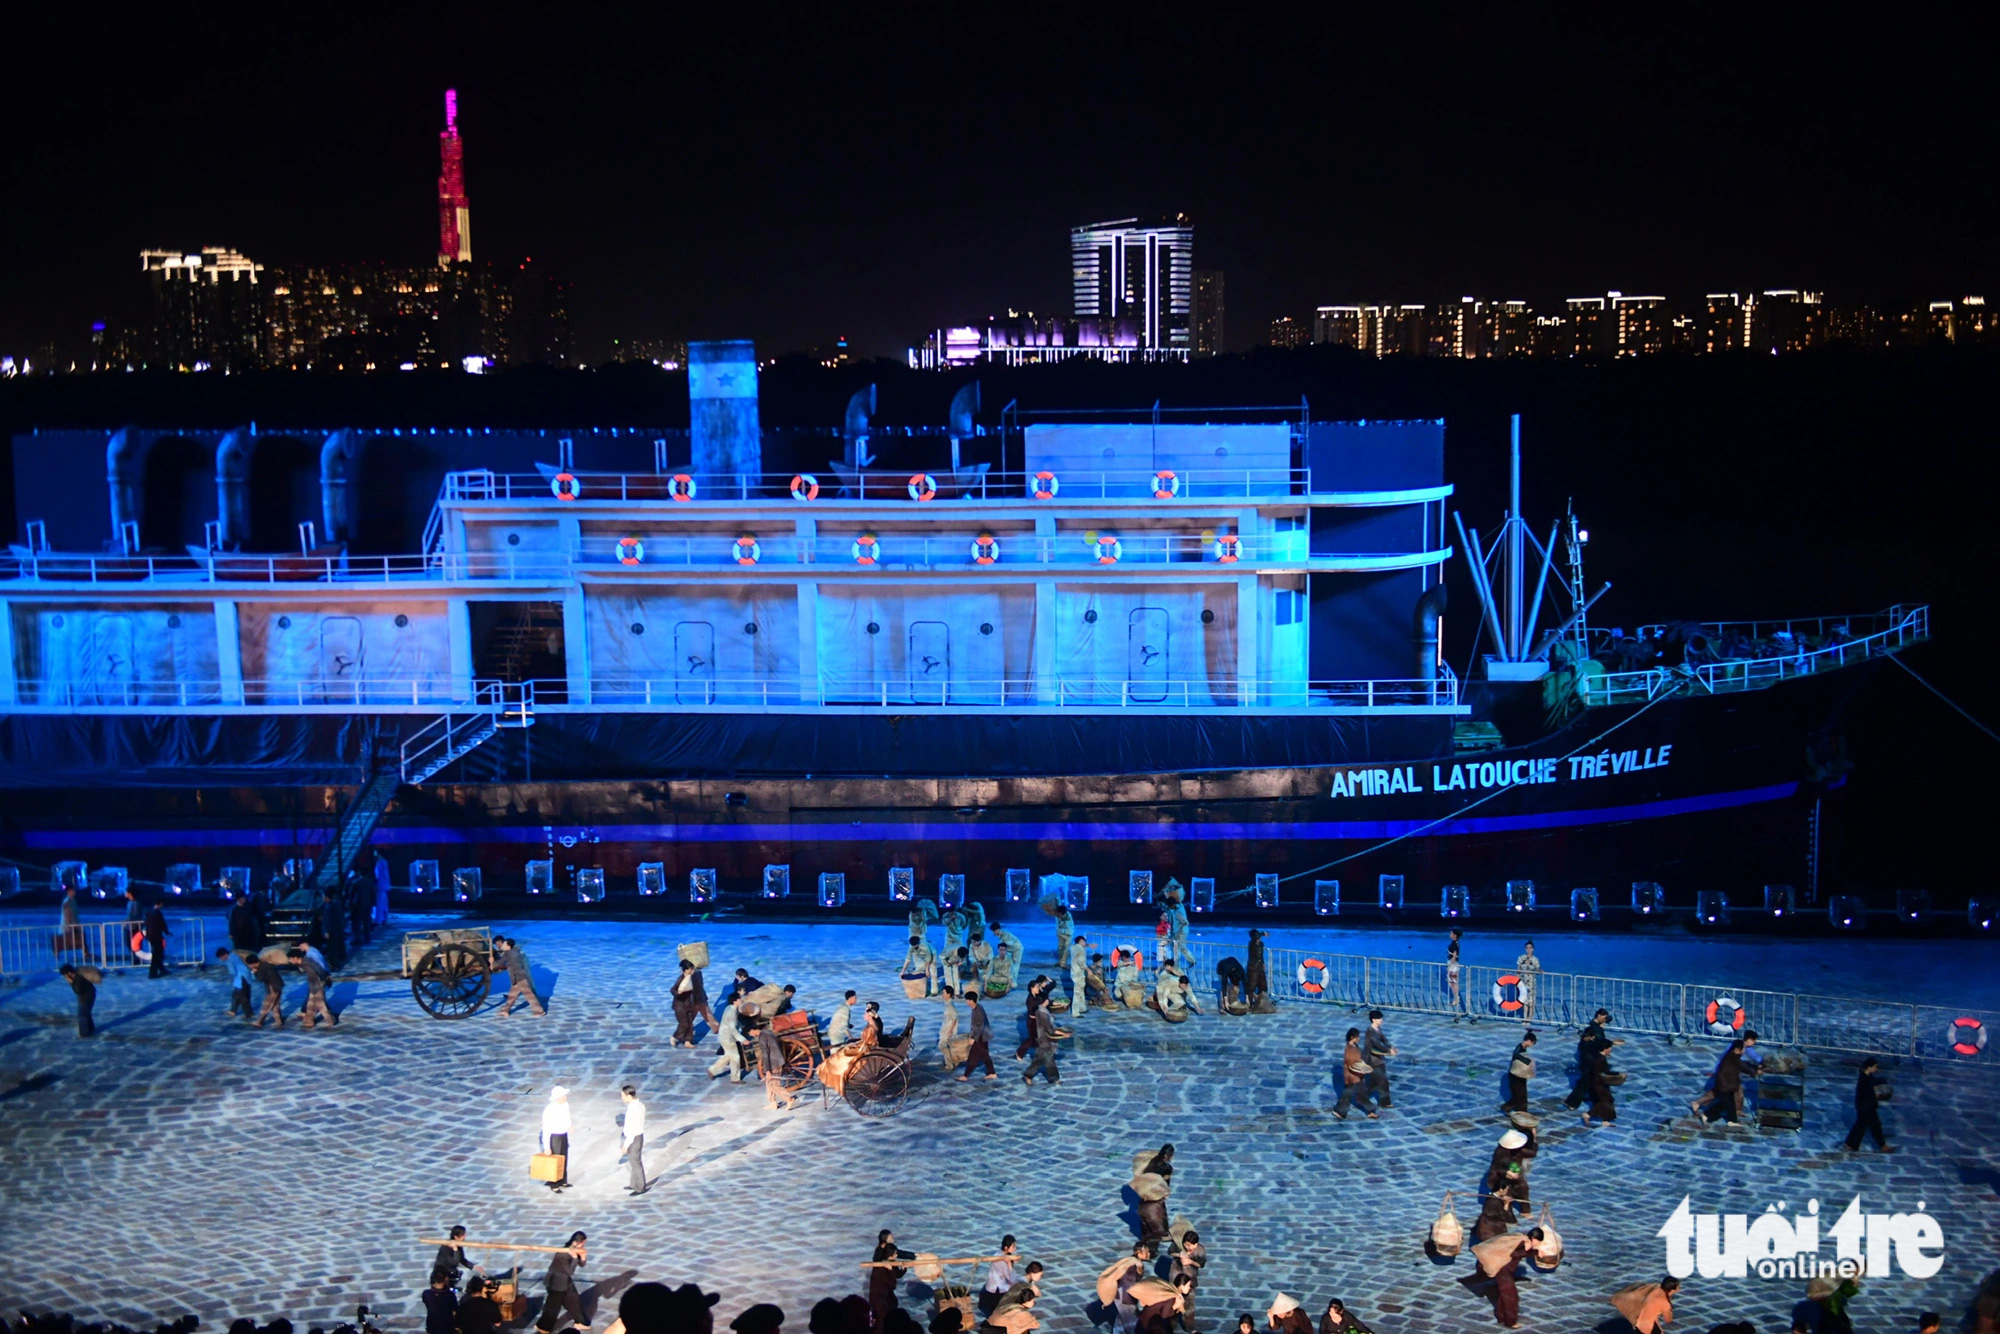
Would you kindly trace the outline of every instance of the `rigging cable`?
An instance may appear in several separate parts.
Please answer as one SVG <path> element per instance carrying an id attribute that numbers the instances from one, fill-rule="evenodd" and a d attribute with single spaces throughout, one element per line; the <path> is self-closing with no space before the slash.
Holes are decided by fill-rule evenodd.
<path id="1" fill-rule="evenodd" d="M 1897 655 L 1889 654 L 1890 660 L 1894 662 L 1920 684 L 1991 739 L 2000 742 L 2000 733 L 1983 723 L 1912 668 Z"/>

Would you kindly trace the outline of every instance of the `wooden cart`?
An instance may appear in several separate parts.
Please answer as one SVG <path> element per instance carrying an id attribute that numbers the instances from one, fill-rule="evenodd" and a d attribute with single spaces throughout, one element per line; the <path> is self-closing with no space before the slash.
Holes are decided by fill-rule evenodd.
<path id="1" fill-rule="evenodd" d="M 915 1024 L 913 1017 L 897 1040 L 885 1042 L 838 1066 L 836 1078 L 828 1079 L 824 1068 L 821 1072 L 825 1098 L 839 1097 L 864 1116 L 892 1116 L 901 1110 L 910 1092 L 912 1084 L 910 1053 Z"/>
<path id="2" fill-rule="evenodd" d="M 796 1094 L 808 1088 L 822 1064 L 825 1052 L 809 1013 L 795 1010 L 766 1019 L 759 1017 L 745 1026 L 745 1048 L 748 1055 L 748 1066 L 754 1069 L 758 1078 L 763 1078 L 756 1037 L 758 1030 L 768 1023 L 777 1038 L 784 1056 L 784 1063 L 779 1073 L 781 1086 L 790 1094 Z"/>
<path id="3" fill-rule="evenodd" d="M 405 932 L 402 947 L 402 976 L 409 980 L 416 1003 L 434 1018 L 463 1019 L 477 1012 L 489 993 L 495 957 L 490 928 L 451 928 Z"/>

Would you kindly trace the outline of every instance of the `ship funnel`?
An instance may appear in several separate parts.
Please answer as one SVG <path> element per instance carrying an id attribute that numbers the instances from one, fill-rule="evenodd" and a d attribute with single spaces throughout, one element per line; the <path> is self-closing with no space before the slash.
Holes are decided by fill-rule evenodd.
<path id="1" fill-rule="evenodd" d="M 320 471 L 322 523 L 328 543 L 352 542 L 355 538 L 355 519 L 354 474 L 359 445 L 358 436 L 351 430 L 340 430 L 328 436 L 321 450 Z"/>
<path id="2" fill-rule="evenodd" d="M 870 430 L 870 422 L 877 409 L 877 386 L 871 383 L 851 396 L 845 412 L 844 433 L 846 439 L 845 464 L 858 469 L 867 467 L 875 461 L 867 449 Z"/>
<path id="3" fill-rule="evenodd" d="M 111 531 L 116 534 L 122 531 L 126 523 L 136 521 L 143 510 L 147 459 L 155 437 L 128 426 L 116 432 L 108 440 L 106 458 L 110 500 Z"/>
<path id="4" fill-rule="evenodd" d="M 249 475 L 251 459 L 257 444 L 254 428 L 229 431 L 223 436 L 216 450 L 215 469 L 221 541 L 224 548 L 240 549 L 251 540 L 252 528 Z"/>
<path id="5" fill-rule="evenodd" d="M 975 380 L 957 390 L 951 402 L 948 417 L 948 429 L 951 441 L 951 467 L 954 475 L 961 469 L 961 442 L 975 434 L 976 428 L 974 418 L 981 405 L 980 381 Z"/>
<path id="6" fill-rule="evenodd" d="M 690 342 L 688 352 L 692 470 L 698 474 L 754 477 L 761 473 L 761 434 L 758 405 L 758 380 L 754 343 L 747 339 Z"/>
<path id="7" fill-rule="evenodd" d="M 1422 593 L 1415 606 L 1413 638 L 1415 680 L 1432 683 L 1436 679 L 1440 621 L 1447 609 L 1447 585 L 1441 581 Z"/>

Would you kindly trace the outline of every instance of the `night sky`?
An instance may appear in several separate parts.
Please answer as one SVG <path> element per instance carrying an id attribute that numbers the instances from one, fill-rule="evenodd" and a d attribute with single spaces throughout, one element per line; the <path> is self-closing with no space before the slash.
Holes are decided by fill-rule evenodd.
<path id="1" fill-rule="evenodd" d="M 1067 312 L 1067 227 L 1101 218 L 1186 211 L 1197 224 L 1196 265 L 1227 271 L 1230 345 L 1256 343 L 1270 317 L 1336 301 L 1522 297 L 1538 303 L 1613 288 L 1686 297 L 1717 289 L 1819 286 L 1835 301 L 1998 293 L 1990 27 L 1913 6 L 1870 13 L 1865 28 L 1830 10 L 1704 26 L 1675 9 L 1610 20 L 1579 8 L 1565 21 L 1278 19 L 1269 7 L 1015 6 L 785 14 L 752 6 L 661 6 L 642 18 L 587 18 L 567 6 L 505 12 L 489 5 L 316 17 L 303 5 L 224 19 L 191 7 L 92 22 L 10 16 L 11 67 L 0 90 L 0 340 L 68 334 L 131 310 L 141 247 L 234 246 L 262 262 L 431 261 L 443 88 L 460 89 L 475 256 L 500 261 L 531 255 L 573 279 L 580 351 L 602 357 L 613 338 L 751 335 L 772 352 L 849 338 L 860 352 L 894 355 L 929 327 L 1017 308 Z"/>

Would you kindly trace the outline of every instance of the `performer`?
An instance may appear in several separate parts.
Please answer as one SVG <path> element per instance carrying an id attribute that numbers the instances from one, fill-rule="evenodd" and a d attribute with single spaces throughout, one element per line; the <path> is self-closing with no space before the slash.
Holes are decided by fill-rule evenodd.
<path id="1" fill-rule="evenodd" d="M 1600 1008 L 1579 1036 L 1576 1052 L 1577 1075 L 1570 1094 L 1565 1098 L 1565 1105 L 1573 1109 L 1579 1108 L 1587 1096 L 1586 1077 L 1593 1057 L 1602 1054 L 1608 1059 L 1608 1050 L 1619 1042 L 1609 1039 L 1604 1030 L 1610 1019 L 1608 1011 Z"/>
<path id="2" fill-rule="evenodd" d="M 1068 950 L 1067 970 L 1070 983 L 1070 1012 L 1073 1019 L 1082 1015 L 1089 1008 L 1090 1002 L 1088 993 L 1089 977 L 1089 966 L 1087 953 L 1088 939 L 1077 935 L 1071 940 Z"/>
<path id="3" fill-rule="evenodd" d="M 1601 1043 L 1590 1057 L 1585 1080 L 1586 1093 L 1591 1105 L 1582 1113 L 1581 1122 L 1587 1128 L 1599 1123 L 1608 1125 L 1616 1120 L 1616 1111 L 1613 1087 L 1609 1081 L 1605 1053 L 1609 1048 Z"/>
<path id="4" fill-rule="evenodd" d="M 1074 918 L 1066 904 L 1058 904 L 1054 913 L 1057 943 L 1056 964 L 1059 971 L 1067 971 L 1070 967 L 1074 933 Z"/>
<path id="5" fill-rule="evenodd" d="M 1519 1212 L 1527 1213 L 1530 1201 L 1527 1172 L 1532 1159 L 1538 1155 L 1539 1143 L 1533 1128 L 1517 1125 L 1501 1135 L 1492 1154 L 1484 1183 L 1489 1192 L 1508 1186 Z M 1516 1112 L 1509 1115 L 1524 1120 L 1533 1120 L 1527 1114 Z"/>
<path id="6" fill-rule="evenodd" d="M 987 939 L 983 928 L 975 924 L 967 947 L 967 959 L 972 979 L 971 985 L 983 991 L 995 958 L 994 948 Z"/>
<path id="7" fill-rule="evenodd" d="M 679 961 L 679 975 L 673 987 L 672 1006 L 676 1021 L 673 1046 L 695 1048 L 694 1023 L 698 1018 L 707 1022 L 712 1032 L 717 1027 L 714 1017 L 710 1012 L 702 973 L 690 960 L 684 958 Z"/>
<path id="8" fill-rule="evenodd" d="M 1177 881 L 1170 881 L 1165 908 L 1162 917 L 1167 928 L 1164 941 L 1165 952 L 1184 969 L 1192 962 L 1188 944 L 1189 919 Z"/>
<path id="9" fill-rule="evenodd" d="M 575 1270 L 583 1266 L 587 1258 L 587 1234 L 580 1230 L 572 1233 L 564 1249 L 553 1254 L 545 1278 L 545 1297 L 543 1309 L 536 1322 L 536 1327 L 548 1334 L 565 1325 L 572 1326 L 581 1334 L 588 1334 L 589 1324 L 583 1317 L 574 1277 Z"/>
<path id="10" fill-rule="evenodd" d="M 1741 1118 L 1743 1099 L 1743 1058 L 1745 1042 L 1738 1040 L 1732 1042 L 1720 1058 L 1711 1077 L 1710 1088 L 1690 1103 L 1690 1110 L 1700 1115 L 1703 1108 L 1710 1101 L 1720 1101 L 1723 1114 L 1731 1124 L 1736 1124 Z"/>
<path id="11" fill-rule="evenodd" d="M 909 939 L 909 946 L 899 971 L 903 977 L 908 978 L 920 975 L 926 979 L 926 995 L 934 994 L 938 984 L 938 966 L 935 954 L 922 935 L 911 935 Z"/>
<path id="12" fill-rule="evenodd" d="M 1368 1026 L 1363 1035 L 1363 1050 L 1369 1062 L 1370 1071 L 1366 1081 L 1366 1091 L 1380 1109 L 1386 1109 L 1392 1106 L 1388 1072 L 1388 1059 L 1400 1053 L 1390 1042 L 1382 1028 L 1384 1017 L 1382 1010 L 1371 1009 L 1368 1016 Z"/>
<path id="13" fill-rule="evenodd" d="M 1017 1062 L 1026 1059 L 1029 1052 L 1038 1046 L 1036 1015 L 1053 989 L 1054 983 L 1044 975 L 1038 975 L 1029 982 L 1026 994 L 1025 1019 L 1021 1040 L 1014 1055 Z"/>
<path id="14" fill-rule="evenodd" d="M 1504 1110 L 1527 1112 L 1528 1108 L 1527 1082 L 1535 1075 L 1535 1063 L 1532 1051 L 1538 1040 L 1536 1033 L 1531 1030 L 1524 1034 L 1522 1039 L 1513 1051 L 1508 1068 L 1509 1099 L 1503 1106 Z"/>
<path id="15" fill-rule="evenodd" d="M 1151 1174 L 1160 1178 L 1166 1183 L 1167 1191 L 1160 1200 L 1141 1200 L 1137 1212 L 1142 1232 L 1141 1241 L 1147 1244 L 1149 1259 L 1151 1245 L 1170 1237 L 1165 1197 L 1170 1193 L 1173 1170 L 1174 1146 L 1168 1142 L 1143 1166 L 1137 1175 Z"/>
<path id="16" fill-rule="evenodd" d="M 968 1022 L 969 1050 L 959 1078 L 960 1082 L 968 1082 L 974 1067 L 983 1064 L 986 1070 L 985 1079 L 996 1079 L 997 1075 L 990 1056 L 991 1026 L 977 990 L 966 993 L 969 1005 Z"/>
<path id="17" fill-rule="evenodd" d="M 941 990 L 943 1012 L 938 1040 L 938 1046 L 943 1064 L 947 1070 L 951 1068 L 951 1044 L 959 1032 L 959 1017 L 955 1002 L 956 993 L 953 987 L 946 985 Z"/>
<path id="18" fill-rule="evenodd" d="M 1070 1036 L 1069 1032 L 1058 1028 L 1047 1002 L 1047 994 L 1043 993 L 1040 1006 L 1031 1019 L 1031 1026 L 1035 1037 L 1034 1058 L 1028 1065 L 1023 1078 L 1024 1085 L 1031 1086 L 1038 1069 L 1042 1071 L 1048 1084 L 1054 1086 L 1060 1082 L 1060 1073 L 1057 1064 L 1057 1041 Z"/>
<path id="19" fill-rule="evenodd" d="M 1248 1013 L 1249 1007 L 1245 993 L 1246 975 L 1242 963 L 1232 956 L 1222 959 L 1216 967 L 1220 1013 L 1232 1015 L 1242 1015 Z"/>
<path id="20" fill-rule="evenodd" d="M 766 1087 L 768 1109 L 778 1109 L 779 1099 L 784 1099 L 784 1110 L 791 1110 L 797 1103 L 797 1095 L 785 1087 L 783 1079 L 785 1057 L 782 1045 L 773 1027 L 767 1023 L 757 1031 L 756 1040 L 760 1074 Z"/>
<path id="21" fill-rule="evenodd" d="M 1262 930 L 1253 928 L 1249 933 L 1247 983 L 1248 996 L 1252 1013 L 1268 1014 L 1276 1012 L 1276 1006 L 1270 995 L 1265 935 Z"/>
<path id="22" fill-rule="evenodd" d="M 983 971 L 984 977 L 983 989 L 989 998 L 1002 998 L 1011 992 L 1021 960 L 1018 941 L 1003 931 L 1001 940 L 994 949 L 990 963 Z M 1013 938 L 1012 946 L 1007 942 Z"/>
<path id="23" fill-rule="evenodd" d="M 1504 1328 L 1517 1328 L 1519 1321 L 1519 1301 L 1514 1271 L 1519 1263 L 1540 1253 L 1545 1236 L 1541 1228 L 1534 1228 L 1524 1235 L 1507 1233 L 1475 1244 L 1473 1252 L 1479 1266 L 1494 1282 L 1493 1302 L 1496 1318 Z"/>
<path id="24" fill-rule="evenodd" d="M 1666 1334 L 1665 1327 L 1673 1318 L 1672 1300 L 1680 1285 L 1679 1279 L 1669 1276 L 1658 1281 L 1635 1284 L 1616 1292 L 1610 1300 L 1615 1309 L 1641 1334 Z"/>
<path id="25" fill-rule="evenodd" d="M 1280 1292 L 1276 1296 L 1267 1312 L 1267 1327 L 1283 1334 L 1312 1334 L 1312 1326 L 1299 1301 L 1287 1294 Z"/>
<path id="26" fill-rule="evenodd" d="M 852 1025 L 852 1011 L 858 995 L 852 990 L 845 991 L 841 1003 L 835 1007 L 829 1022 L 826 1035 L 826 1042 L 830 1050 L 849 1042 Z"/>
<path id="27" fill-rule="evenodd" d="M 1879 1152 L 1887 1153 L 1895 1151 L 1887 1142 L 1879 1114 L 1879 1088 L 1883 1082 L 1876 1074 L 1879 1064 L 1876 1058 L 1869 1056 L 1862 1061 L 1859 1071 L 1854 1098 L 1856 1113 L 1855 1123 L 1845 1142 L 1849 1152 L 1859 1152 L 1864 1133 L 1872 1135 Z"/>
<path id="28" fill-rule="evenodd" d="M 1336 1119 L 1345 1120 L 1348 1113 L 1346 1109 L 1356 1105 L 1361 1107 L 1368 1119 L 1378 1119 L 1375 1108 L 1369 1103 L 1366 1092 L 1366 1080 L 1371 1068 L 1360 1045 L 1361 1034 L 1359 1029 L 1350 1028 L 1347 1032 L 1346 1043 L 1341 1065 L 1341 1080 L 1342 1090 L 1334 1109 Z"/>
<path id="29" fill-rule="evenodd" d="M 625 1108 L 621 1135 L 628 1166 L 628 1194 L 634 1196 L 643 1195 L 648 1188 L 643 1156 L 646 1122 L 646 1105 L 639 1099 L 635 1085 L 621 1085 L 620 1096 Z"/>
<path id="30" fill-rule="evenodd" d="M 1154 1246 L 1142 1241 L 1134 1245 L 1129 1255 L 1122 1256 L 1103 1269 L 1097 1279 L 1096 1288 L 1100 1303 L 1113 1311 L 1117 1329 L 1128 1333 L 1136 1327 L 1137 1309 L 1129 1297 L 1130 1285 L 1145 1275 L 1146 1266 L 1153 1258 Z"/>
<path id="31" fill-rule="evenodd" d="M 264 987 L 264 998 L 257 1016 L 250 1026 L 261 1028 L 267 1017 L 275 1019 L 276 1027 L 282 1029 L 285 1019 L 282 1009 L 283 979 L 276 966 L 259 955 L 252 966 L 254 976 Z"/>
<path id="32" fill-rule="evenodd" d="M 1090 957 L 1089 967 L 1086 975 L 1086 983 L 1093 1003 L 1107 1009 L 1116 1009 L 1116 1001 L 1104 976 L 1104 967 L 1105 959 L 1103 953 L 1093 953 Z"/>
<path id="33" fill-rule="evenodd" d="M 1011 1233 L 1002 1237 L 999 1249 L 999 1257 L 989 1264 L 987 1276 L 977 1301 L 982 1318 L 990 1318 L 1001 1299 L 1016 1283 L 1015 1261 L 1018 1257 L 1017 1240 Z"/>
<path id="34" fill-rule="evenodd" d="M 433 1272 L 444 1271 L 448 1274 L 450 1283 L 455 1285 L 460 1272 L 468 1270 L 476 1274 L 483 1275 L 483 1268 L 473 1263 L 465 1255 L 463 1241 L 466 1235 L 466 1228 L 462 1225 L 454 1225 L 448 1232 L 448 1243 L 439 1247 L 432 1268 Z"/>
<path id="35" fill-rule="evenodd" d="M 969 926 L 968 915 L 962 909 L 954 908 L 944 913 L 942 921 L 945 935 L 945 957 L 956 957 L 965 945 Z"/>
<path id="36" fill-rule="evenodd" d="M 870 1268 L 868 1297 L 872 1323 L 877 1330 L 887 1328 L 890 1311 L 900 1309 L 896 1294 L 896 1286 L 906 1270 L 900 1265 Z M 900 1250 L 895 1246 L 893 1232 L 886 1228 L 880 1231 L 872 1260 L 878 1264 L 882 1262 L 915 1259 L 915 1253 Z"/>
<path id="37" fill-rule="evenodd" d="M 1519 988 L 1522 1005 L 1522 1018 L 1530 1023 L 1534 1020 L 1536 980 L 1543 967 L 1535 953 L 1534 942 L 1529 940 L 1524 943 L 1523 952 L 1517 957 L 1516 971 L 1520 979 Z"/>
<path id="38" fill-rule="evenodd" d="M 80 1038 L 94 1037 L 96 1031 L 93 1012 L 96 995 L 96 985 L 92 975 L 99 971 L 87 965 L 81 968 L 67 962 L 59 967 L 59 973 L 70 985 L 76 1000 L 78 1034 Z"/>
<path id="39" fill-rule="evenodd" d="M 1445 978 L 1454 1024 L 1464 1013 L 1464 1003 L 1460 987 L 1461 963 L 1462 929 L 1455 926 L 1450 929 L 1446 952 Z"/>
<path id="40" fill-rule="evenodd" d="M 567 1172 L 571 1118 L 567 1088 L 556 1084 L 551 1090 L 549 1103 L 544 1107 L 541 1120 L 542 1152 L 562 1157 L 563 1171 L 561 1178 L 547 1184 L 552 1192 L 559 1192 L 568 1187 Z"/>

